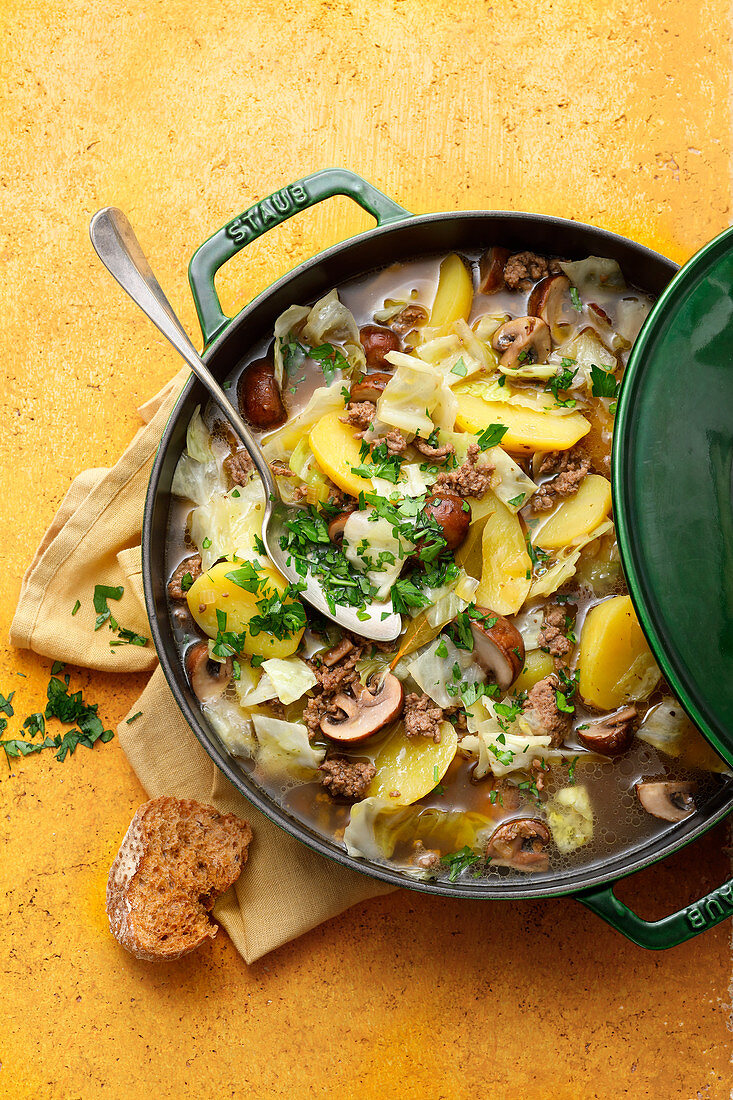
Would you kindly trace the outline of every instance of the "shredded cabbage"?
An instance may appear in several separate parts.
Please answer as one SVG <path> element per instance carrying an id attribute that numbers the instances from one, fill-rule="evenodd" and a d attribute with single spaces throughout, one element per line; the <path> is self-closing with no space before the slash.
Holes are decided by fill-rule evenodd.
<path id="1" fill-rule="evenodd" d="M 309 314 L 309 308 L 293 304 L 276 319 L 274 327 L 274 375 L 279 389 L 283 389 L 284 373 L 284 367 L 281 343 L 283 339 L 287 340 L 291 333 L 298 334 Z"/>
<path id="2" fill-rule="evenodd" d="M 433 807 L 397 806 L 390 801 L 373 796 L 353 805 L 349 822 L 344 833 L 344 844 L 349 855 L 371 859 L 391 858 L 398 843 L 409 843 L 418 839 L 427 847 L 433 846 L 449 852 L 468 847 L 476 851 L 481 851 L 488 836 L 495 826 L 487 816 L 471 811 L 443 811 Z"/>
<path id="3" fill-rule="evenodd" d="M 547 751 L 551 742 L 551 736 L 534 733 L 526 720 L 520 714 L 511 722 L 505 722 L 506 730 L 498 722 L 493 702 L 485 697 L 466 708 L 468 728 L 476 736 L 466 735 L 461 742 L 461 749 L 479 755 L 474 774 L 476 778 L 481 778 L 490 772 L 497 777 L 528 768 L 533 758 Z M 502 703 L 509 705 L 512 701 L 507 697 Z"/>
<path id="4" fill-rule="evenodd" d="M 207 503 L 215 493 L 226 493 L 227 483 L 223 468 L 224 459 L 229 455 L 229 449 L 224 441 L 211 436 L 200 414 L 200 406 L 197 406 L 187 428 L 187 449 L 178 461 L 172 483 L 172 494 L 190 500 L 199 505 Z"/>
<path id="5" fill-rule="evenodd" d="M 562 548 L 556 553 L 553 563 L 547 567 L 545 572 L 534 576 L 529 594 L 530 598 L 542 596 L 548 596 L 555 592 L 575 574 L 581 552 L 585 547 L 613 529 L 613 521 L 608 518 L 586 535 L 580 537 L 573 542 Z"/>
<path id="6" fill-rule="evenodd" d="M 595 330 L 586 326 L 576 335 L 556 349 L 548 358 L 551 363 L 559 365 L 564 358 L 573 360 L 576 373 L 570 388 L 572 390 L 585 386 L 590 390 L 592 386 L 591 367 L 595 366 L 612 373 L 618 368 L 618 362 L 615 355 L 607 348 Z"/>
<path id="7" fill-rule="evenodd" d="M 252 718 L 258 743 L 256 763 L 269 776 L 285 775 L 304 780 L 311 778 L 325 756 L 326 749 L 313 746 L 309 743 L 307 727 L 302 723 L 285 721 L 256 713 Z"/>
<path id="8" fill-rule="evenodd" d="M 546 817 L 556 845 L 560 852 L 567 853 L 575 850 L 592 839 L 594 831 L 594 816 L 587 788 L 581 785 L 563 788 L 546 804 Z"/>
<path id="9" fill-rule="evenodd" d="M 309 312 L 306 323 L 302 331 L 302 336 L 311 347 L 316 347 L 326 342 L 359 344 L 359 328 L 351 312 L 340 300 L 336 289 L 333 289 L 316 302 Z"/>
<path id="10" fill-rule="evenodd" d="M 227 751 L 237 756 L 248 758 L 255 753 L 255 743 L 250 718 L 237 703 L 223 695 L 218 698 L 202 705 L 203 712 Z"/>
<path id="11" fill-rule="evenodd" d="M 453 706 L 460 702 L 459 688 L 463 685 L 484 682 L 487 674 L 473 660 L 472 654 L 457 648 L 447 636 L 441 635 L 408 659 L 405 664 L 408 673 L 425 693 L 439 706 L 445 709 Z M 456 677 L 456 666 L 459 672 Z"/>
<path id="12" fill-rule="evenodd" d="M 235 688 L 241 706 L 246 709 L 250 709 L 277 697 L 275 686 L 267 675 L 243 663 L 240 672 L 240 680 L 235 682 Z"/>
<path id="13" fill-rule="evenodd" d="M 377 517 L 373 507 L 359 511 L 354 511 L 348 518 L 344 527 L 343 546 L 345 557 L 361 571 L 365 572 L 371 584 L 377 588 L 376 600 L 385 600 L 388 596 L 392 585 L 399 576 L 406 558 L 405 549 L 409 545 L 401 536 L 395 535 L 392 523 L 382 516 Z"/>
<path id="14" fill-rule="evenodd" d="M 527 503 L 538 488 L 532 480 L 501 446 L 495 446 L 486 452 L 488 461 L 495 469 L 497 480 L 492 479 L 492 491 L 514 514 Z"/>
<path id="15" fill-rule="evenodd" d="M 487 402 L 495 402 L 531 408 L 540 412 L 550 413 L 554 416 L 568 415 L 575 411 L 572 407 L 557 407 L 555 400 L 551 393 L 535 389 L 514 389 L 508 384 L 500 386 L 497 376 L 473 379 L 454 387 L 453 393 L 464 394 L 480 398 Z"/>
<path id="16" fill-rule="evenodd" d="M 430 415 L 438 402 L 441 380 L 437 372 L 417 358 L 398 352 L 389 352 L 385 358 L 397 368 L 377 402 L 377 415 L 382 422 L 402 430 L 411 435 L 419 434 L 427 437 L 432 431 L 434 426 Z"/>
<path id="17" fill-rule="evenodd" d="M 287 705 L 299 699 L 318 682 L 316 677 L 310 667 L 300 657 L 292 656 L 287 658 L 272 658 L 264 661 L 262 665 L 263 671 L 269 678 L 275 689 L 275 695 L 283 704 Z"/>
<path id="18" fill-rule="evenodd" d="M 624 298 L 617 304 L 616 313 L 616 332 L 631 344 L 635 341 L 644 322 L 649 313 L 651 306 L 649 302 L 633 298 Z"/>
<path id="19" fill-rule="evenodd" d="M 424 593 L 431 601 L 431 605 L 424 609 L 425 618 L 430 627 L 441 627 L 450 622 L 469 605 L 480 582 L 462 570 L 457 582 L 452 585 L 447 585 L 435 590 L 425 589 Z"/>
<path id="20" fill-rule="evenodd" d="M 202 559 L 202 566 L 205 572 L 220 558 L 234 556 L 245 559 L 251 559 L 255 553 L 255 536 L 261 537 L 265 503 L 264 491 L 260 479 L 253 479 L 245 486 L 240 488 L 238 498 L 231 495 L 216 495 L 206 504 L 201 505 L 192 512 L 190 529 L 191 537 L 198 549 Z"/>
<path id="21" fill-rule="evenodd" d="M 638 739 L 649 744 L 658 751 L 676 758 L 681 758 L 686 765 L 720 773 L 730 771 L 726 763 L 719 757 L 690 720 L 677 700 L 670 696 L 664 698 L 659 704 L 648 711 L 636 734 Z"/>
<path id="22" fill-rule="evenodd" d="M 578 290 L 582 298 L 587 294 L 593 295 L 597 290 L 622 290 L 626 288 L 626 283 L 619 264 L 613 259 L 594 256 L 590 256 L 582 261 L 560 262 L 559 266 Z"/>
<path id="23" fill-rule="evenodd" d="M 527 609 L 509 619 L 522 636 L 526 652 L 539 648 L 539 636 L 544 616 L 544 610 L 541 606 Z"/>

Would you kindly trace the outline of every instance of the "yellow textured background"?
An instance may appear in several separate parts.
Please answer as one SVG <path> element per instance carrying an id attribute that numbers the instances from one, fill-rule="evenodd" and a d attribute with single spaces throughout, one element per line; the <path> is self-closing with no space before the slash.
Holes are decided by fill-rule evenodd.
<path id="1" fill-rule="evenodd" d="M 226 219 L 288 181 L 330 163 L 354 168 L 414 211 L 505 207 L 563 214 L 624 232 L 682 261 L 729 222 L 729 14 L 724 3 L 659 0 L 650 6 L 609 0 L 462 1 L 400 0 L 196 0 L 1 0 L 2 154 L 0 177 L 3 341 L 0 452 L 2 633 L 5 637 L 23 569 L 74 475 L 86 466 L 112 463 L 138 425 L 134 409 L 179 367 L 173 353 L 93 260 L 85 226 L 94 210 L 112 202 L 128 212 L 171 300 L 193 332 L 195 317 L 186 282 L 187 259 L 197 245 Z M 114 741 L 58 765 L 49 754 L 0 767 L 2 861 L 0 1095 L 9 1098 L 249 1096 L 604 1098 L 728 1098 L 732 1081 L 729 1056 L 730 929 L 724 925 L 665 955 L 641 953 L 572 901 L 482 905 L 401 894 L 361 906 L 247 969 L 222 934 L 210 948 L 163 968 L 126 957 L 107 933 L 102 898 L 107 868 L 142 791 Z M 232 310 L 312 251 L 368 224 L 346 200 L 332 200 L 251 246 L 222 276 L 223 297 Z M 687 851 L 621 886 L 619 894 L 652 918 L 692 899 L 730 875 L 720 828 Z M 49 662 L 3 648 L 0 691 L 13 691 L 20 716 L 42 707 Z M 110 725 L 122 718 L 143 682 L 81 672 L 73 674 Z"/>

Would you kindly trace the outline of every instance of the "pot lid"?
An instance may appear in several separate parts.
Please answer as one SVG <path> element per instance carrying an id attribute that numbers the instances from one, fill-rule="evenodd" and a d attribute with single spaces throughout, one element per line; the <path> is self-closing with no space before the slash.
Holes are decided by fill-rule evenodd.
<path id="1" fill-rule="evenodd" d="M 677 274 L 656 303 L 633 347 L 621 391 L 616 419 L 613 476 L 619 546 L 629 590 L 643 628 L 669 685 L 710 744 L 733 766 L 733 229 L 729 229 L 705 246 Z"/>

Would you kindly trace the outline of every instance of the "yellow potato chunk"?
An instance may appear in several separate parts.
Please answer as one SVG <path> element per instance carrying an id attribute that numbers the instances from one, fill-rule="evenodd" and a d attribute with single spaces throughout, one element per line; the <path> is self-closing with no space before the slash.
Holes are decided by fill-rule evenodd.
<path id="1" fill-rule="evenodd" d="M 533 531 L 533 544 L 547 550 L 559 549 L 590 533 L 607 517 L 611 509 L 611 484 L 607 479 L 599 475 L 592 474 L 585 477 L 574 495 L 564 500 L 548 519 Z"/>
<path id="2" fill-rule="evenodd" d="M 309 441 L 311 449 L 319 467 L 340 489 L 353 496 L 358 496 L 360 491 L 368 492 L 372 490 L 371 480 L 352 473 L 352 468 L 357 467 L 369 459 L 360 457 L 361 439 L 357 438 L 358 428 L 344 423 L 339 419 L 343 412 L 332 411 L 321 418 L 310 431 Z"/>
<path id="3" fill-rule="evenodd" d="M 538 450 L 547 451 L 565 450 L 570 448 L 589 432 L 590 424 L 579 412 L 573 412 L 567 415 L 558 415 L 519 405 L 500 402 L 489 402 L 469 394 L 459 393 L 456 420 L 456 428 L 476 434 L 492 424 L 501 424 L 508 428 L 500 443 L 503 449 L 514 454 L 530 454 Z"/>
<path id="4" fill-rule="evenodd" d="M 382 747 L 375 759 L 376 773 L 367 792 L 367 797 L 376 797 L 388 800 L 396 805 L 409 805 L 428 794 L 443 777 L 455 755 L 458 742 L 457 734 L 450 722 L 441 722 L 441 739 L 439 743 L 423 737 L 408 738 L 402 724 Z"/>
<path id="5" fill-rule="evenodd" d="M 471 276 L 463 260 L 456 254 L 451 254 L 443 260 L 441 264 L 437 289 L 431 312 L 429 326 L 436 330 L 434 336 L 448 335 L 459 318 L 467 322 L 473 300 L 473 286 Z"/>
<path id="6" fill-rule="evenodd" d="M 531 561 L 527 551 L 524 535 L 518 517 L 496 497 L 494 512 L 487 518 L 482 537 L 482 570 L 479 585 L 474 597 L 477 606 L 485 607 L 502 615 L 512 615 L 518 611 L 527 597 L 531 583 Z"/>
<path id="7" fill-rule="evenodd" d="M 539 681 L 552 674 L 555 670 L 553 659 L 548 653 L 538 649 L 529 651 L 526 657 L 524 668 L 512 687 L 512 692 L 517 693 L 531 690 Z"/>
<path id="8" fill-rule="evenodd" d="M 649 695 L 659 680 L 660 673 L 636 617 L 630 596 L 613 596 L 588 611 L 581 633 L 579 659 L 579 690 L 584 701 L 601 709 L 612 710 Z"/>
<path id="9" fill-rule="evenodd" d="M 304 631 L 304 627 L 287 637 L 280 639 L 265 631 L 253 635 L 249 633 L 248 626 L 253 616 L 261 613 L 256 602 L 275 592 L 282 593 L 287 586 L 287 581 L 271 563 L 262 563 L 259 575 L 261 582 L 258 593 L 248 592 L 226 576 L 240 568 L 242 564 L 224 560 L 216 564 L 196 580 L 187 593 L 187 601 L 194 620 L 209 637 L 216 638 L 218 630 L 217 610 L 226 613 L 226 630 L 238 634 L 247 633 L 241 652 L 250 655 L 260 655 L 269 658 L 282 658 L 292 655 L 296 650 Z M 283 601 L 284 605 L 297 604 L 297 600 L 290 598 Z"/>

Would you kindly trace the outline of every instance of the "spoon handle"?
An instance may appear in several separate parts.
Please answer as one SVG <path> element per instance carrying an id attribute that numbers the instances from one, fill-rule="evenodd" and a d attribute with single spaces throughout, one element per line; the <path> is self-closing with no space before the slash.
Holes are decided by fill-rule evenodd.
<path id="1" fill-rule="evenodd" d="M 90 223 L 90 236 L 92 244 L 102 263 L 133 300 L 176 349 L 219 406 L 251 457 L 262 480 L 268 502 L 279 497 L 275 480 L 260 447 L 236 408 L 206 366 L 191 342 L 153 273 L 129 221 L 123 212 L 113 206 L 97 211 Z"/>

